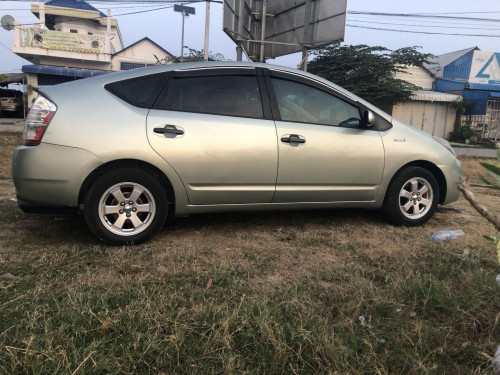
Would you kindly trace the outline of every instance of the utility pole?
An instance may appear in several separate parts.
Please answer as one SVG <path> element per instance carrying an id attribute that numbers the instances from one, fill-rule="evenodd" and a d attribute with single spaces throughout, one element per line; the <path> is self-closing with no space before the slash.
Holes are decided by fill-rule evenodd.
<path id="1" fill-rule="evenodd" d="M 210 0 L 206 0 L 206 12 L 205 27 L 205 31 L 204 52 L 204 60 L 208 62 L 209 56 L 209 38 L 210 18 Z"/>
<path id="2" fill-rule="evenodd" d="M 266 19 L 267 13 L 267 0 L 263 0 L 263 6 L 261 20 L 262 25 L 261 28 L 261 33 L 260 54 L 260 62 L 264 62 L 265 60 L 265 55 L 264 57 L 265 51 L 265 43 L 263 43 L 265 40 Z"/>
<path id="3" fill-rule="evenodd" d="M 309 48 L 309 44 L 312 37 L 311 33 L 312 5 L 313 7 L 312 0 L 305 0 L 305 9 L 304 30 L 303 42 L 304 42 L 302 53 L 302 67 L 301 67 L 303 71 L 307 71 L 308 67 Z"/>

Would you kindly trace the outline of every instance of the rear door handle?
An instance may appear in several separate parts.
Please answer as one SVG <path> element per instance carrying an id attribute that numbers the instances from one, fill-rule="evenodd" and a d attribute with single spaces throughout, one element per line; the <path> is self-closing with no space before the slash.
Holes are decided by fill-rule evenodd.
<path id="1" fill-rule="evenodd" d="M 184 134 L 184 130 L 180 129 L 173 125 L 166 125 L 163 127 L 158 127 L 153 129 L 154 132 L 158 134 L 165 134 L 182 135 Z"/>
<path id="2" fill-rule="evenodd" d="M 288 135 L 281 137 L 281 141 L 287 143 L 298 143 L 302 144 L 306 142 L 306 140 L 298 135 L 294 134 L 290 134 L 292 135 Z"/>

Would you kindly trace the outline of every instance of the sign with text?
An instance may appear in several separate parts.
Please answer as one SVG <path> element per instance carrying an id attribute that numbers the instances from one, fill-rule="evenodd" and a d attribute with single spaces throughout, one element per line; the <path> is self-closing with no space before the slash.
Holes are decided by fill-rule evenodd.
<path id="1" fill-rule="evenodd" d="M 475 50 L 473 56 L 470 73 L 469 82 L 473 83 L 488 84 L 496 84 L 500 85 L 500 53 L 489 52 L 485 51 L 479 51 Z"/>
<path id="2" fill-rule="evenodd" d="M 183 12 L 188 15 L 191 14 L 191 15 L 195 15 L 195 8 L 181 5 L 174 5 L 174 11 L 177 12 L 183 13 Z"/>
<path id="3" fill-rule="evenodd" d="M 76 33 L 69 33 L 57 31 L 33 28 L 28 30 L 27 37 L 27 45 L 34 47 L 75 52 L 94 53 L 101 53 L 102 47 L 104 44 L 104 38 L 96 36 L 85 35 Z"/>

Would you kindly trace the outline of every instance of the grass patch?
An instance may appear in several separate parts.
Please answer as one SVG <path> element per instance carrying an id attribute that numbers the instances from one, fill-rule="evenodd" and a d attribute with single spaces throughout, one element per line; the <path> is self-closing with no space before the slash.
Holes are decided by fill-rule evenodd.
<path id="1" fill-rule="evenodd" d="M 23 214 L 9 198 L 0 200 L 0 274 L 8 272 L 16 276 L 15 280 L 0 280 L 0 373 L 81 374 L 125 373 L 183 374 L 493 374 L 489 361 L 500 341 L 500 290 L 493 281 L 500 270 L 495 261 L 493 246 L 481 235 L 494 233 L 463 199 L 453 204 L 452 210 L 440 210 L 428 224 L 419 228 L 399 228 L 388 225 L 376 211 L 350 210 L 201 215 L 176 219 L 149 243 L 133 247 L 109 247 L 95 241 L 80 216 L 61 219 L 56 216 Z M 428 236 L 437 229 L 459 229 L 466 233 L 464 240 L 446 243 L 433 243 Z M 500 209 L 500 197 L 479 192 L 479 198 L 495 210 Z"/>

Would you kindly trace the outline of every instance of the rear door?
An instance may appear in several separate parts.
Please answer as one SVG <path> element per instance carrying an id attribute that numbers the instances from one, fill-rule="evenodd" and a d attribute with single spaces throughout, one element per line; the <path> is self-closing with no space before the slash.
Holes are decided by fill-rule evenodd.
<path id="1" fill-rule="evenodd" d="M 276 128 L 271 116 L 263 76 L 258 76 L 254 68 L 210 68 L 174 72 L 147 119 L 147 132 L 149 141 L 154 150 L 175 169 L 183 182 L 191 204 L 196 205 L 257 203 L 270 203 L 275 192 L 278 158 Z"/>
<path id="2" fill-rule="evenodd" d="M 274 104 L 273 111 L 275 115 L 278 138 L 279 158 L 279 167 L 276 191 L 273 201 L 277 203 L 292 202 L 367 202 L 375 200 L 384 170 L 384 146 L 378 131 L 374 129 L 369 129 L 362 126 L 360 108 L 357 103 L 319 83 L 301 76 L 271 71 L 271 76 L 267 78 Z"/>

